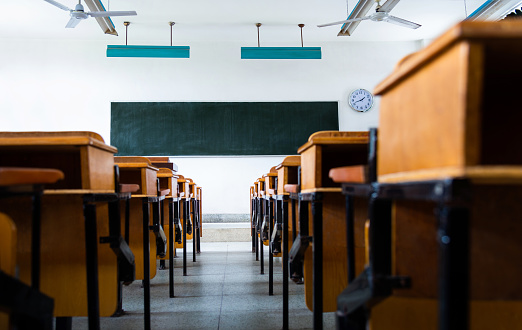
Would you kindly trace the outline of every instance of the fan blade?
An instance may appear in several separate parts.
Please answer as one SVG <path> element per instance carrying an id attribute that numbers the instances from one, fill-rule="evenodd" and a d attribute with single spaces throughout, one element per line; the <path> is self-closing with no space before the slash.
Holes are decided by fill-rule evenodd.
<path id="1" fill-rule="evenodd" d="M 421 25 L 416 23 L 399 18 L 394 16 L 388 15 L 386 22 L 409 28 L 414 29 L 416 29 L 420 27 Z"/>
<path id="2" fill-rule="evenodd" d="M 65 11 L 71 11 L 71 9 L 64 5 L 57 2 L 53 0 L 43 0 Z"/>
<path id="3" fill-rule="evenodd" d="M 366 16 L 369 11 L 373 6 L 376 0 L 359 0 L 347 19 L 362 18 Z M 348 23 L 342 26 L 338 36 L 344 36 L 348 35 L 349 36 L 353 34 L 353 33 L 360 23 L 360 21 L 357 21 Z"/>
<path id="4" fill-rule="evenodd" d="M 99 11 L 97 12 L 88 12 L 87 14 L 93 17 L 100 17 L 119 16 L 132 16 L 137 15 L 136 11 Z"/>
<path id="5" fill-rule="evenodd" d="M 78 19 L 74 17 L 71 17 L 71 18 L 68 23 L 67 22 L 66 28 L 73 28 L 77 26 L 81 20 L 82 19 Z"/>
<path id="6" fill-rule="evenodd" d="M 318 25 L 316 26 L 318 27 L 322 27 L 335 25 L 348 23 L 360 21 L 369 19 L 368 15 L 367 17 L 357 18 L 351 19 L 335 22 Z"/>
<path id="7" fill-rule="evenodd" d="M 396 5 L 400 0 L 388 0 L 376 11 L 379 12 L 390 12 Z"/>

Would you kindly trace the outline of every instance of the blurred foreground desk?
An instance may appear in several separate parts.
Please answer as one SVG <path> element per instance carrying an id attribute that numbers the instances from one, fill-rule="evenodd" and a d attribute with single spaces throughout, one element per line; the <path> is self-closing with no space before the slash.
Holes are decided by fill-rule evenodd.
<path id="1" fill-rule="evenodd" d="M 55 168 L 61 170 L 65 176 L 64 180 L 47 186 L 41 201 L 41 267 L 40 288 L 42 292 L 53 298 L 55 302 L 54 314 L 57 318 L 57 326 L 71 327 L 71 317 L 89 315 L 89 328 L 99 328 L 99 316 L 111 316 L 117 308 L 118 276 L 117 255 L 111 251 L 111 244 L 99 244 L 101 238 L 113 236 L 111 223 L 118 221 L 117 216 L 109 211 L 109 204 L 118 202 L 118 196 L 115 192 L 115 183 L 113 154 L 117 151 L 114 147 L 106 145 L 99 134 L 88 132 L 0 132 L 0 166 Z M 18 236 L 22 238 L 31 237 L 31 231 L 30 200 L 22 197 L 7 201 L 1 200 L 0 208 L 18 222 Z M 19 239 L 17 255 L 20 268 L 20 280 L 29 284 L 32 270 L 30 245 L 24 244 L 26 239 Z"/>

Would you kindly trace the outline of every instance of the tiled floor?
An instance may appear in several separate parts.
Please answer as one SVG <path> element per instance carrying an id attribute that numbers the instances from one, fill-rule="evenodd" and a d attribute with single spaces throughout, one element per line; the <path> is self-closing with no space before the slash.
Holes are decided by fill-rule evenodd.
<path id="1" fill-rule="evenodd" d="M 168 287 L 168 261 L 166 270 L 158 270 L 157 276 L 151 280 L 151 319 L 152 329 L 282 329 L 282 271 L 280 258 L 274 258 L 274 296 L 268 296 L 268 248 L 265 246 L 265 275 L 260 275 L 260 262 L 255 260 L 255 255 L 251 251 L 251 242 L 202 242 L 201 247 L 202 252 L 197 257 L 197 262 L 192 262 L 191 243 L 188 264 L 188 276 L 182 276 L 182 265 L 181 250 L 178 248 L 178 256 L 175 260 L 175 298 L 169 298 Z M 137 281 L 124 289 L 123 296 L 124 303 L 123 307 L 127 314 L 117 318 L 101 318 L 101 329 L 143 329 L 143 291 L 140 287 L 141 281 Z M 304 287 L 289 282 L 290 329 L 311 329 L 313 322 L 312 313 L 306 308 L 304 300 Z M 335 329 L 335 322 L 333 313 L 324 313 L 324 329 Z M 87 318 L 73 318 L 73 329 L 87 329 Z"/>

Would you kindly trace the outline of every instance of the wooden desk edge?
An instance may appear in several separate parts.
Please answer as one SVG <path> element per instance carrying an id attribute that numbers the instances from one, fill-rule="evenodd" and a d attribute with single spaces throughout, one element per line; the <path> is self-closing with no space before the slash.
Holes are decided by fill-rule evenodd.
<path id="1" fill-rule="evenodd" d="M 522 166 L 471 166 L 469 167 L 449 167 L 403 172 L 382 175 L 378 176 L 378 183 L 396 183 L 407 182 L 424 181 L 462 178 L 471 180 L 473 183 L 484 184 L 522 184 Z"/>
<path id="2" fill-rule="evenodd" d="M 340 187 L 325 187 L 323 188 L 314 188 L 302 190 L 301 193 L 302 194 L 317 193 L 322 192 L 324 193 L 337 192 L 341 193 L 342 192 L 342 188 Z"/>

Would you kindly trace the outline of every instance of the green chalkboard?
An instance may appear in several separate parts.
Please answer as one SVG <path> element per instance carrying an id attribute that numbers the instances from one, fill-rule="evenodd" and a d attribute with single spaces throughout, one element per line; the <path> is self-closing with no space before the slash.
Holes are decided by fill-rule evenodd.
<path id="1" fill-rule="evenodd" d="M 111 145 L 116 146 L 120 155 L 176 156 L 189 155 L 284 155 L 296 154 L 299 147 L 304 144 L 312 133 L 323 130 L 338 130 L 338 102 L 111 102 Z"/>

